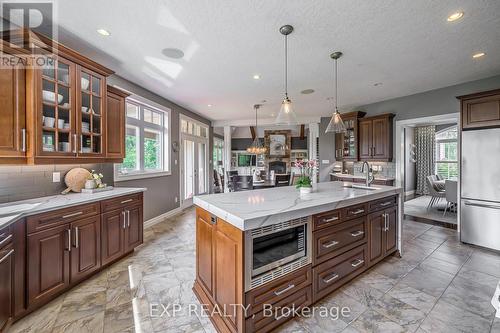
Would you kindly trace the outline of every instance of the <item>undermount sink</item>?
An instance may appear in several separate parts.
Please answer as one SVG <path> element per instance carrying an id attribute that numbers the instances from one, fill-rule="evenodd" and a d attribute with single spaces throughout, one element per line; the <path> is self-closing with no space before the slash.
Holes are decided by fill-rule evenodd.
<path id="1" fill-rule="evenodd" d="M 363 185 L 349 184 L 350 185 L 345 185 L 342 187 L 349 188 L 359 189 L 368 190 L 380 190 L 380 188 L 368 186 Z"/>

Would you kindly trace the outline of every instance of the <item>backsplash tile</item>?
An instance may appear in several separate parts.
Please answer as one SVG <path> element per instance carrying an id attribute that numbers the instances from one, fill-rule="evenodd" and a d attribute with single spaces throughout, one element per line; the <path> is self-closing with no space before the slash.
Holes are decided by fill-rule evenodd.
<path id="1" fill-rule="evenodd" d="M 396 164 L 392 162 L 369 162 L 370 166 L 379 166 L 383 167 L 381 171 L 373 171 L 374 176 L 384 177 L 387 178 L 395 178 L 396 168 Z M 358 175 L 362 176 L 364 174 L 360 171 L 362 170 L 363 162 L 354 162 L 353 169 L 354 175 Z"/>
<path id="2" fill-rule="evenodd" d="M 103 181 L 109 185 L 113 185 L 113 164 L 105 164 L 62 165 L 16 166 L 0 166 L 0 203 L 29 199 L 58 194 L 63 191 L 66 187 L 64 183 L 64 177 L 67 172 L 73 168 L 78 167 L 82 167 L 91 170 L 93 169 L 105 175 Z M 52 183 L 52 172 L 61 172 L 61 181 L 57 183 Z"/>

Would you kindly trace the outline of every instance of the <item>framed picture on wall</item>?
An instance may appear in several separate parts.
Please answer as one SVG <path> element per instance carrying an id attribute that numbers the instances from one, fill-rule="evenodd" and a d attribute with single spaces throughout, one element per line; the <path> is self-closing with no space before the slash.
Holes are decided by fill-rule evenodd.
<path id="1" fill-rule="evenodd" d="M 270 130 L 265 132 L 265 140 L 269 157 L 277 157 L 286 158 L 290 157 L 291 135 L 291 130 Z"/>

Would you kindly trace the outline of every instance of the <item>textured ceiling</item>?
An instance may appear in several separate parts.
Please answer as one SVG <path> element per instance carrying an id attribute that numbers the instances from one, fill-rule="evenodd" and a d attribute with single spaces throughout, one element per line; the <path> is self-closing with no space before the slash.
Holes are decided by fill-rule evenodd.
<path id="1" fill-rule="evenodd" d="M 296 29 L 289 37 L 289 94 L 300 116 L 330 115 L 331 106 L 327 98 L 332 95 L 333 64 L 328 54 L 335 50 L 341 50 L 345 56 L 339 60 L 340 104 L 346 110 L 354 106 L 406 95 L 500 74 L 500 1 L 496 0 L 313 0 L 233 0 L 150 0 L 144 1 L 134 0 L 58 0 L 59 40 L 115 70 L 120 75 L 160 95 L 213 120 L 250 119 L 254 116 L 252 105 L 266 99 L 266 105 L 260 112 L 264 118 L 278 111 L 283 94 L 283 39 L 278 30 L 282 24 L 292 24 Z M 161 51 L 165 48 L 180 48 L 186 56 L 178 60 L 166 58 Z M 446 17 L 457 10 L 465 11 L 465 17 L 458 22 L 448 23 Z M 111 31 L 111 36 L 105 38 L 95 32 L 99 27 Z M 474 61 L 470 56 L 477 51 L 485 51 L 487 56 Z M 301 95 L 300 91 L 310 88 L 316 90 L 312 95 Z M 262 76 L 261 80 L 251 79 L 256 72 Z M 381 87 L 373 85 L 382 81 Z"/>

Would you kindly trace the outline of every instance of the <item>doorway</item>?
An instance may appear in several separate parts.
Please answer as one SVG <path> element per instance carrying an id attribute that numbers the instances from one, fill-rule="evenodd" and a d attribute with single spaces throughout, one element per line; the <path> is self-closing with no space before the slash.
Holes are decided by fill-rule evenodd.
<path id="1" fill-rule="evenodd" d="M 208 182 L 208 167 L 209 163 L 208 154 L 208 126 L 198 122 L 190 118 L 182 116 L 180 122 L 180 176 L 181 209 L 183 209 L 192 205 L 194 196 L 208 193 L 209 189 Z"/>

